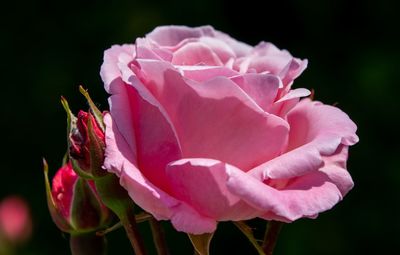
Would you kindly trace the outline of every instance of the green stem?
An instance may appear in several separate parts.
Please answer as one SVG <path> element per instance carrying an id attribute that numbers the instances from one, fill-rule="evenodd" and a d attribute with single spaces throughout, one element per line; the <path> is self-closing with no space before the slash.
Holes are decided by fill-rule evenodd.
<path id="1" fill-rule="evenodd" d="M 283 225 L 283 223 L 282 222 L 274 221 L 269 221 L 267 228 L 265 233 L 264 240 L 262 247 L 265 254 L 266 255 L 272 255 L 277 242 L 278 236 L 280 232 Z"/>
<path id="2" fill-rule="evenodd" d="M 120 219 L 129 239 L 132 246 L 135 252 L 135 255 L 145 255 L 146 253 L 143 241 L 138 230 L 136 221 L 135 216 L 132 209 L 130 212 L 128 211 L 125 216 L 127 217 L 121 217 Z"/>
<path id="3" fill-rule="evenodd" d="M 154 243 L 156 248 L 157 252 L 158 255 L 168 255 L 168 251 L 165 238 L 164 232 L 159 221 L 158 222 L 155 218 L 151 218 L 153 219 L 150 219 L 150 225 L 153 236 Z"/>
<path id="4" fill-rule="evenodd" d="M 143 242 L 138 230 L 134 212 L 134 204 L 127 192 L 119 183 L 119 179 L 113 174 L 110 174 L 103 177 L 96 179 L 95 180 L 97 190 L 104 204 L 116 214 L 120 220 L 125 230 L 136 255 L 146 255 Z"/>

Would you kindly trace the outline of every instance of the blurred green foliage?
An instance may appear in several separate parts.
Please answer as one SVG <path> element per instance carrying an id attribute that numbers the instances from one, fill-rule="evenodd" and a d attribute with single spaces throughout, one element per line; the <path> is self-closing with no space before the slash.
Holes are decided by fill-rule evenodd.
<path id="1" fill-rule="evenodd" d="M 34 235 L 31 242 L 18 254 L 69 254 L 67 239 L 53 224 L 47 211 L 40 157 L 47 157 L 53 173 L 59 167 L 66 148 L 65 134 L 66 120 L 59 99 L 64 94 L 74 110 L 86 108 L 85 101 L 78 91 L 78 85 L 83 84 L 102 109 L 107 109 L 107 94 L 103 90 L 99 72 L 104 50 L 114 44 L 128 43 L 159 25 L 178 24 L 193 26 L 208 24 L 254 46 L 261 40 L 271 41 L 279 47 L 288 49 L 294 56 L 309 59 L 309 67 L 301 77 L 296 80 L 294 87 L 315 88 L 316 99 L 330 104 L 337 103 L 359 126 L 360 143 L 351 148 L 348 166 L 356 185 L 346 198 L 332 210 L 321 214 L 317 220 L 300 220 L 284 227 L 275 254 L 396 254 L 395 247 L 399 234 L 399 191 L 400 183 L 398 135 L 398 81 L 400 52 L 399 5 L 397 1 L 348 1 L 344 0 L 310 1 L 261 1 L 237 3 L 229 0 L 177 1 L 137 1 L 133 0 L 115 1 L 8 1 L 1 4 L 0 33 L 2 97 L 0 111 L 2 119 L 2 175 L 0 189 L 0 199 L 10 194 L 18 194 L 26 198 L 31 206 L 34 219 Z M 212 244 L 213 254 L 252 254 L 252 247 L 231 223 L 222 223 Z M 191 248 L 185 234 L 174 232 L 168 222 L 162 224 L 166 227 L 172 254 L 191 254 Z M 131 254 L 129 244 L 121 230 L 110 234 L 110 254 Z M 258 236 L 262 236 L 264 222 L 255 220 L 251 222 Z M 149 237 L 148 228 L 145 223 L 140 229 Z M 147 239 L 147 245 L 151 246 L 151 240 Z"/>

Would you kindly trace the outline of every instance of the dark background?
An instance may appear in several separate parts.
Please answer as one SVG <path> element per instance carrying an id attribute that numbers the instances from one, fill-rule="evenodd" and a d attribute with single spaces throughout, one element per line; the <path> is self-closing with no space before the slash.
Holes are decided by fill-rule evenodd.
<path id="1" fill-rule="evenodd" d="M 85 101 L 78 91 L 78 85 L 83 84 L 103 110 L 108 108 L 99 73 L 104 50 L 113 44 L 130 43 L 159 25 L 178 24 L 193 26 L 209 24 L 244 42 L 254 45 L 263 40 L 272 42 L 281 48 L 288 49 L 294 56 L 309 59 L 309 67 L 293 86 L 315 89 L 316 99 L 329 104 L 337 103 L 359 126 L 360 143 L 351 148 L 348 165 L 356 186 L 333 210 L 321 214 L 317 220 L 302 219 L 284 227 L 275 254 L 398 254 L 400 188 L 398 123 L 399 63 L 400 55 L 399 24 L 399 4 L 395 1 L 313 1 L 303 2 L 299 1 L 243 2 L 205 0 L 201 1 L 125 1 L 14 1 L 0 7 L 0 31 L 1 133 L 2 147 L 0 199 L 8 195 L 17 194 L 26 198 L 31 208 L 34 221 L 34 235 L 30 241 L 18 254 L 69 254 L 67 237 L 59 232 L 51 220 L 46 207 L 41 160 L 44 155 L 48 160 L 53 174 L 58 168 L 66 148 L 65 133 L 65 115 L 59 101 L 61 95 L 67 96 L 74 111 L 86 108 Z M 243 236 L 229 223 L 222 223 L 212 244 L 212 254 L 256 254 Z M 172 254 L 192 254 L 190 244 L 185 234 L 173 232 L 169 223 L 165 223 Z M 132 254 L 127 240 L 121 230 L 110 234 L 110 254 Z M 265 224 L 260 221 L 252 221 L 259 236 Z M 145 223 L 140 229 L 149 237 L 148 228 Z"/>

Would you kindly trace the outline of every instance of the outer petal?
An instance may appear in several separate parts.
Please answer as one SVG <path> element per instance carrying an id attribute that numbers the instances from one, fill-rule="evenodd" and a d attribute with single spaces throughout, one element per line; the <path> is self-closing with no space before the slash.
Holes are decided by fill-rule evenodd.
<path id="1" fill-rule="evenodd" d="M 124 45 L 115 45 L 110 48 L 104 52 L 104 61 L 101 67 L 100 75 L 104 83 L 105 89 L 108 93 L 113 93 L 111 88 L 111 84 L 117 82 L 122 84 L 122 80 L 120 79 L 121 73 L 118 64 L 123 56 L 129 56 L 132 60 L 135 56 L 135 45 L 126 44 Z"/>
<path id="2" fill-rule="evenodd" d="M 165 179 L 165 166 L 171 161 L 179 159 L 181 155 L 179 143 L 176 137 L 174 129 L 170 122 L 168 117 L 162 107 L 143 85 L 129 67 L 132 60 L 129 56 L 123 54 L 117 57 L 119 61 L 113 64 L 118 66 L 120 76 L 113 81 L 110 85 L 113 95 L 109 98 L 110 106 L 110 111 L 116 124 L 136 157 L 135 162 L 142 173 L 158 187 L 168 192 L 168 183 Z M 112 67 L 112 65 L 105 62 L 108 66 Z M 134 156 L 130 154 L 128 157 Z"/>
<path id="3" fill-rule="evenodd" d="M 348 155 L 348 147 L 341 145 L 333 155 L 323 158 L 325 165 L 319 170 L 325 173 L 338 188 L 343 196 L 344 196 L 353 188 L 354 184 L 352 179 L 349 173 L 346 169 L 346 163 Z"/>
<path id="4" fill-rule="evenodd" d="M 235 172 L 229 173 L 228 186 L 229 190 L 241 198 L 254 207 L 264 211 L 265 218 L 291 222 L 302 217 L 313 217 L 320 212 L 325 211 L 333 207 L 343 197 L 336 186 L 332 183 L 327 175 L 318 171 L 312 173 L 298 178 L 283 190 L 277 190 L 263 183 L 263 180 L 257 179 L 245 173 Z"/>
<path id="5" fill-rule="evenodd" d="M 172 213 L 169 208 L 170 207 L 178 205 L 178 201 L 161 190 L 148 181 L 138 169 L 134 163 L 135 161 L 134 155 L 124 138 L 113 121 L 110 115 L 106 114 L 104 117 L 104 122 L 106 126 L 106 146 L 104 167 L 111 172 L 117 174 L 120 178 L 121 185 L 126 189 L 133 200 L 141 207 L 145 210 L 150 212 L 158 219 L 167 219 L 171 217 Z"/>
<path id="6" fill-rule="evenodd" d="M 104 118 L 106 126 L 106 147 L 104 167 L 119 176 L 121 185 L 127 190 L 130 196 L 140 207 L 149 212 L 159 220 L 163 220 L 170 219 L 177 230 L 195 234 L 201 234 L 207 232 L 211 232 L 215 231 L 216 225 L 215 219 L 209 218 L 199 213 L 185 203 L 174 198 L 150 182 L 132 162 L 133 160 L 125 156 L 128 155 L 133 155 L 128 145 L 108 113 Z"/>
<path id="7" fill-rule="evenodd" d="M 167 172 L 173 188 L 173 193 L 175 197 L 190 205 L 202 215 L 219 220 L 238 220 L 246 219 L 260 212 L 253 208 L 247 207 L 240 203 L 240 199 L 228 190 L 226 184 L 228 178 L 227 171 L 242 171 L 233 166 L 211 159 L 191 158 L 193 159 L 184 159 L 173 162 L 167 167 Z"/>
<path id="8" fill-rule="evenodd" d="M 215 31 L 211 26 L 205 26 L 193 28 L 188 27 L 184 26 L 160 26 L 155 29 L 145 37 L 157 43 L 161 46 L 174 46 L 178 44 L 182 41 L 189 38 L 199 38 L 203 36 L 213 36 Z"/>
<path id="9" fill-rule="evenodd" d="M 337 108 L 325 105 L 305 99 L 295 106 L 290 112 L 287 117 L 290 127 L 288 151 L 277 157 L 251 170 L 250 173 L 258 178 L 265 179 L 286 179 L 303 175 L 309 172 L 317 170 L 324 165 L 329 158 L 326 157 L 333 156 L 342 144 L 348 145 L 356 143 L 358 139 L 355 133 L 356 129 L 355 125 L 348 117 L 348 116 Z"/>
<path id="10" fill-rule="evenodd" d="M 358 142 L 358 136 L 355 134 L 357 127 L 351 119 L 347 115 L 338 108 L 320 103 L 315 101 L 313 102 L 308 99 L 304 99 L 289 112 L 287 119 L 291 127 L 288 150 L 290 150 L 311 142 L 317 139 L 322 139 L 324 142 L 315 142 L 316 146 L 321 147 L 318 145 L 326 145 L 326 141 L 330 137 L 334 137 L 339 138 L 341 143 L 345 145 L 352 145 Z M 323 155 L 329 155 L 336 151 L 338 144 L 324 151 Z"/>

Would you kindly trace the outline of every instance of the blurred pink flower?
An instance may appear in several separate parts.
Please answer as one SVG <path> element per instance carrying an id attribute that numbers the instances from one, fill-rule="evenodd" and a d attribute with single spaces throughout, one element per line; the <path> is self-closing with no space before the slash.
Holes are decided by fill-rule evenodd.
<path id="1" fill-rule="evenodd" d="M 0 206 L 0 235 L 7 241 L 13 243 L 20 243 L 26 241 L 31 236 L 32 230 L 32 222 L 29 208 L 26 202 L 22 198 L 15 196 L 10 196 L 1 201 Z"/>

